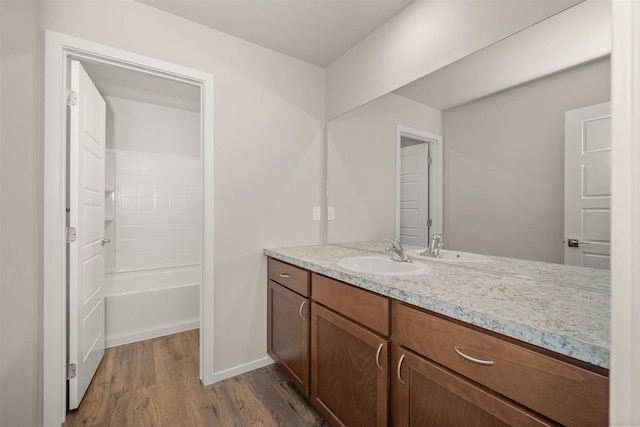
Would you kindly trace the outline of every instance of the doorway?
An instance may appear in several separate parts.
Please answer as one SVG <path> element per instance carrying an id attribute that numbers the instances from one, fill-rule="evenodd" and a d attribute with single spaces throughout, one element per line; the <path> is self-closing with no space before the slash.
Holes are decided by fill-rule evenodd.
<path id="1" fill-rule="evenodd" d="M 67 184 L 67 175 L 70 171 L 70 151 L 66 140 L 71 130 L 67 102 L 74 102 L 72 93 L 66 94 L 70 84 L 72 61 L 109 68 L 114 72 L 123 71 L 187 86 L 198 92 L 200 105 L 198 130 L 199 158 L 197 162 L 201 171 L 198 193 L 202 202 L 196 210 L 199 217 L 198 256 L 202 266 L 197 274 L 200 280 L 197 305 L 200 348 L 200 380 L 206 385 L 213 383 L 213 311 L 213 265 L 213 76 L 209 74 L 48 31 L 45 35 L 45 154 L 44 195 L 44 344 L 43 348 L 44 392 L 43 402 L 45 426 L 63 423 L 66 411 L 67 383 L 69 353 L 66 346 L 68 336 L 67 325 L 67 284 L 70 277 L 66 267 L 72 255 L 67 252 L 67 239 L 73 239 L 71 224 L 67 230 L 67 199 L 71 192 Z M 110 244 L 110 239 L 103 234 L 100 245 Z M 103 199 L 108 199 L 108 193 L 102 192 Z M 104 221 L 99 225 L 105 230 Z"/>
<path id="2" fill-rule="evenodd" d="M 107 348 L 199 328 L 199 294 L 201 271 L 201 201 L 200 92 L 197 87 L 140 73 L 85 61 L 71 60 L 69 96 L 67 226 L 77 238 L 69 240 L 67 331 L 68 364 L 72 374 L 68 376 L 68 409 L 73 410 L 79 406 Z"/>
<path id="3" fill-rule="evenodd" d="M 400 238 L 402 243 L 424 247 L 428 246 L 429 239 L 435 234 L 442 234 L 442 195 L 443 191 L 442 166 L 443 140 L 442 136 L 403 126 L 398 125 L 396 135 L 396 236 Z"/>

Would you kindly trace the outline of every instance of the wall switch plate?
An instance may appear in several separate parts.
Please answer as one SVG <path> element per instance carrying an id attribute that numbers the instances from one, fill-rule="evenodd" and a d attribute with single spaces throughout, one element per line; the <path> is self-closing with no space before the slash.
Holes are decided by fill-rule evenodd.
<path id="1" fill-rule="evenodd" d="M 328 207 L 327 216 L 329 221 L 333 221 L 335 218 L 335 208 L 333 207 Z"/>
<path id="2" fill-rule="evenodd" d="M 318 206 L 314 206 L 313 209 L 313 220 L 316 221 L 320 221 L 321 219 L 321 208 Z"/>

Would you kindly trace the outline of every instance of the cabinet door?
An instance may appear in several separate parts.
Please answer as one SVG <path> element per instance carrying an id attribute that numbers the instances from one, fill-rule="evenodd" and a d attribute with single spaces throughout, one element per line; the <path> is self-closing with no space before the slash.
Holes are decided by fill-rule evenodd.
<path id="1" fill-rule="evenodd" d="M 392 347 L 392 359 L 395 364 L 391 388 L 391 407 L 392 427 L 405 427 L 409 426 L 420 427 L 452 427 L 456 426 L 475 427 L 542 426 L 551 426 L 556 424 L 544 421 L 528 410 L 468 381 L 462 377 L 451 372 L 398 346 Z"/>
<path id="2" fill-rule="evenodd" d="M 310 324 L 308 299 L 270 280 L 268 286 L 268 353 L 285 372 L 302 393 L 307 397 L 309 396 L 309 330 Z"/>
<path id="3" fill-rule="evenodd" d="M 388 360 L 389 344 L 387 340 L 341 316 L 315 303 L 312 303 L 311 344 L 311 366 L 312 402 L 328 419 L 333 426 L 361 427 L 386 426 L 388 419 Z"/>

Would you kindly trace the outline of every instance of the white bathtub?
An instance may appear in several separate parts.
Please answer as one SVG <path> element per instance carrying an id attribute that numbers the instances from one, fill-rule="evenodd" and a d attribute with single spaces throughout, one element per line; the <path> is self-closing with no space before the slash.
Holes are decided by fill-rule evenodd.
<path id="1" fill-rule="evenodd" d="M 183 267 L 107 274 L 105 278 L 106 336 L 106 346 L 111 347 L 197 328 L 199 327 L 199 300 L 201 271 L 200 266 Z"/>

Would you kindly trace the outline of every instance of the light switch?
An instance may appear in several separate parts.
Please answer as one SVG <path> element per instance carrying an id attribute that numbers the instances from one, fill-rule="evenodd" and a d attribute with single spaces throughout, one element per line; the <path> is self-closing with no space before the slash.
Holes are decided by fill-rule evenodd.
<path id="1" fill-rule="evenodd" d="M 318 206 L 314 206 L 313 209 L 313 220 L 316 221 L 320 221 L 321 219 L 321 208 Z"/>
<path id="2" fill-rule="evenodd" d="M 327 217 L 329 221 L 333 221 L 335 218 L 335 208 L 333 207 L 328 207 Z"/>

